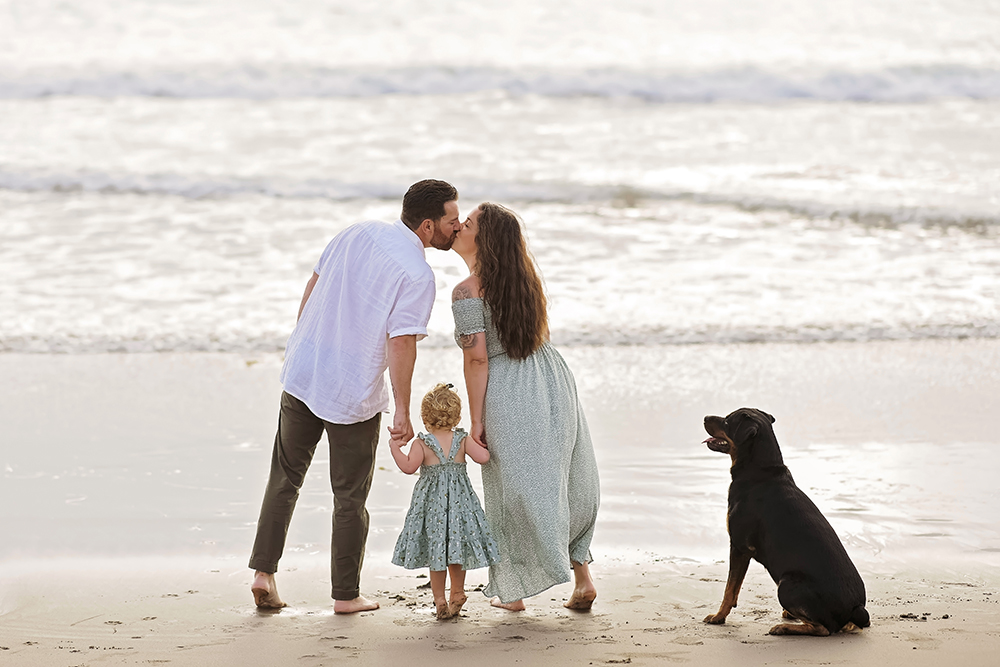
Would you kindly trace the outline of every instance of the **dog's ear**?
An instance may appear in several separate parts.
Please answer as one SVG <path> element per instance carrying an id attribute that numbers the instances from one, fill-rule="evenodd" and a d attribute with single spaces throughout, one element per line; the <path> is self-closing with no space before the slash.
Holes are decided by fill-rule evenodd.
<path id="1" fill-rule="evenodd" d="M 782 466 L 783 462 L 781 452 L 770 425 L 775 422 L 775 418 L 769 414 L 760 410 L 754 410 L 754 431 L 759 437 L 755 438 L 753 449 L 753 459 L 756 465 L 763 468 Z"/>
<path id="2" fill-rule="evenodd" d="M 735 439 L 739 442 L 744 442 L 757 436 L 758 432 L 758 425 L 751 419 L 744 418 L 736 430 Z"/>
<path id="3" fill-rule="evenodd" d="M 759 408 L 744 408 L 748 415 L 755 417 L 762 417 L 767 420 L 773 424 L 775 418 L 768 414 Z"/>

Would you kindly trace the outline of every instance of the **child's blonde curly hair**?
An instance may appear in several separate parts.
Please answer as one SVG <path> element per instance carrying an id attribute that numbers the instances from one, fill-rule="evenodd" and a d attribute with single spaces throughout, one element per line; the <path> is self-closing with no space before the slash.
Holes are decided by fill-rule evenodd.
<path id="1" fill-rule="evenodd" d="M 421 405 L 421 417 L 425 426 L 430 429 L 444 429 L 449 430 L 453 428 L 460 422 L 462 405 L 461 400 L 457 393 L 452 390 L 452 384 L 438 383 L 424 396 Z"/>

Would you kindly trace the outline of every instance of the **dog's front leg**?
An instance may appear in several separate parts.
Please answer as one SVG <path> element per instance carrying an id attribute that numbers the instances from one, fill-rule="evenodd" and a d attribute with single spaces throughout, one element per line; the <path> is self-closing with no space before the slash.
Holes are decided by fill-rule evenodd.
<path id="1" fill-rule="evenodd" d="M 739 592 L 751 560 L 751 552 L 740 552 L 731 547 L 729 574 L 722 602 L 719 610 L 716 614 L 707 616 L 704 620 L 705 623 L 714 624 L 723 624 L 732 608 L 736 608 Z"/>

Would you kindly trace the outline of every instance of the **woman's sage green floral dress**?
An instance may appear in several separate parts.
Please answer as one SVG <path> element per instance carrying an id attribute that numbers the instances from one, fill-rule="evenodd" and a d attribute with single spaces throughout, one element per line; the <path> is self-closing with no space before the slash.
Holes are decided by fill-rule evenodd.
<path id="1" fill-rule="evenodd" d="M 579 401 L 574 377 L 558 351 L 547 342 L 525 360 L 514 360 L 507 355 L 491 322 L 489 310 L 480 297 L 453 302 L 457 341 L 462 336 L 485 331 L 489 371 L 483 418 L 489 461 L 482 467 L 485 513 L 500 546 L 500 562 L 490 566 L 489 582 L 483 593 L 508 603 L 537 594 L 550 587 L 570 580 L 571 562 L 591 562 L 590 548 L 599 504 L 599 479 L 595 456 L 587 422 Z"/>

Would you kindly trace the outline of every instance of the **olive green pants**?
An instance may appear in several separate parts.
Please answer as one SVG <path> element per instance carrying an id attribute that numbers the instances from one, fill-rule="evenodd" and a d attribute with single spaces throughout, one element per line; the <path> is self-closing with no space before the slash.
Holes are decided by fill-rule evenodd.
<path id="1" fill-rule="evenodd" d="M 332 597 L 338 600 L 350 600 L 360 596 L 360 575 L 369 525 L 369 516 L 365 505 L 372 483 L 381 413 L 366 421 L 353 424 L 337 424 L 326 422 L 314 415 L 302 401 L 283 391 L 269 477 L 261 509 L 249 568 L 274 574 L 283 551 L 290 521 L 303 481 L 323 432 L 327 433 L 330 451 L 330 481 L 334 496 L 331 549 L 331 569 Z"/>

